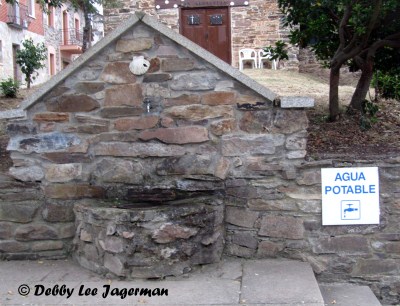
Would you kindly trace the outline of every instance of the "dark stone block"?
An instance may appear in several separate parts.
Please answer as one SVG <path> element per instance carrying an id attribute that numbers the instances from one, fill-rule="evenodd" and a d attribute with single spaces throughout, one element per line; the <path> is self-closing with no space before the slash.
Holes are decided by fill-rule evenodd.
<path id="1" fill-rule="evenodd" d="M 193 60 L 186 58 L 171 58 L 167 59 L 164 59 L 161 64 L 161 69 L 166 72 L 183 71 L 187 71 L 192 70 L 195 66 L 195 64 Z"/>
<path id="2" fill-rule="evenodd" d="M 225 248 L 225 253 L 229 255 L 235 256 L 243 258 L 252 258 L 254 255 L 256 250 L 245 247 L 234 244 L 228 244 Z"/>
<path id="3" fill-rule="evenodd" d="M 100 107 L 99 103 L 92 98 L 86 95 L 82 94 L 77 95 L 66 95 L 59 98 L 55 100 L 50 101 L 46 103 L 47 110 L 51 112 L 89 112 Z"/>
<path id="4" fill-rule="evenodd" d="M 33 201 L 27 202 L 10 202 L 12 203 L 4 202 L 0 202 L 0 220 L 4 221 L 8 221 L 20 223 L 27 223 L 32 221 L 37 211 L 41 204 L 41 202 Z"/>
<path id="5" fill-rule="evenodd" d="M 58 184 L 54 185 L 49 185 L 44 187 L 44 192 L 46 197 L 54 199 L 69 199 L 90 198 L 104 198 L 105 192 L 104 188 L 97 186 L 93 186 L 86 184 Z"/>
<path id="6" fill-rule="evenodd" d="M 122 106 L 120 107 L 106 107 L 101 109 L 100 111 L 100 115 L 104 118 L 115 118 L 122 117 L 139 116 L 144 113 L 144 109 L 141 107 L 126 107 Z"/>
<path id="7" fill-rule="evenodd" d="M 94 159 L 89 156 L 81 154 L 77 154 L 61 152 L 53 152 L 49 153 L 45 153 L 41 155 L 44 158 L 54 163 L 60 164 L 75 163 L 88 163 L 92 161 Z"/>
<path id="8" fill-rule="evenodd" d="M 12 253 L 23 252 L 29 250 L 29 245 L 17 241 L 11 240 L 6 240 L 4 241 L 0 241 L 0 254 L 1 252 L 8 253 Z"/>
<path id="9" fill-rule="evenodd" d="M 234 225 L 248 228 L 252 228 L 253 227 L 255 222 L 258 218 L 259 214 L 258 212 L 250 211 L 235 207 L 227 207 L 226 210 L 226 222 L 227 222 Z"/>
<path id="10" fill-rule="evenodd" d="M 1 257 L 6 260 L 36 260 L 41 259 L 56 260 L 63 259 L 67 258 L 67 252 L 64 250 L 51 250 L 49 251 L 33 252 L 15 253 L 11 253 L 5 254 Z"/>
<path id="11" fill-rule="evenodd" d="M 74 202 L 71 202 L 64 201 L 60 202 L 46 202 L 43 209 L 42 214 L 44 220 L 50 222 L 70 222 L 74 221 L 75 217 L 73 210 Z"/>
<path id="12" fill-rule="evenodd" d="M 354 268 L 351 274 L 354 276 L 358 276 L 361 277 L 369 275 L 398 275 L 400 267 L 400 263 L 399 260 L 389 259 L 359 259 L 356 263 Z"/>
<path id="13" fill-rule="evenodd" d="M 300 218 L 281 216 L 265 216 L 261 222 L 261 226 L 259 232 L 259 236 L 265 236 L 278 238 L 297 239 L 304 239 L 304 231 L 303 220 Z"/>
<path id="14" fill-rule="evenodd" d="M 344 236 L 342 237 L 331 237 L 323 238 L 312 240 L 313 244 L 313 251 L 316 253 L 320 253 L 324 254 L 328 253 L 335 254 L 356 254 L 360 253 L 364 254 L 370 252 L 368 240 L 364 237 L 354 236 Z"/>
<path id="15" fill-rule="evenodd" d="M 252 249 L 257 249 L 258 244 L 258 240 L 249 232 L 237 232 L 239 233 L 235 233 L 232 238 L 232 242 L 235 244 L 246 247 Z"/>
<path id="16" fill-rule="evenodd" d="M 51 240 L 58 239 L 58 235 L 56 230 L 54 228 L 47 225 L 39 224 L 33 224 L 31 225 L 23 225 L 17 228 L 15 234 L 15 239 L 19 241 L 44 240 Z"/>
<path id="17" fill-rule="evenodd" d="M 19 134 L 37 134 L 37 128 L 35 125 L 27 123 L 26 124 L 10 123 L 7 126 L 7 131 L 8 135 L 13 136 Z"/>
<path id="18" fill-rule="evenodd" d="M 157 74 L 148 74 L 144 75 L 143 80 L 144 83 L 151 82 L 156 82 L 158 83 L 167 81 L 173 78 L 171 74 L 163 73 L 159 73 Z"/>
<path id="19" fill-rule="evenodd" d="M 0 239 L 8 240 L 12 238 L 13 232 L 13 224 L 8 222 L 0 222 Z"/>
<path id="20" fill-rule="evenodd" d="M 85 94 L 93 94 L 98 92 L 104 89 L 104 83 L 102 82 L 80 82 L 75 85 L 75 91 L 78 92 Z"/>
<path id="21" fill-rule="evenodd" d="M 161 63 L 159 58 L 154 58 L 150 59 L 150 67 L 148 71 L 146 72 L 148 73 L 152 73 L 156 72 L 160 70 L 160 67 Z"/>

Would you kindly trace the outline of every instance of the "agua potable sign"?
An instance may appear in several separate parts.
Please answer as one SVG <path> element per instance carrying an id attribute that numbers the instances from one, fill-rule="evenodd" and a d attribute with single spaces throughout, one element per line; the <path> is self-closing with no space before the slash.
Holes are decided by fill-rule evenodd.
<path id="1" fill-rule="evenodd" d="M 379 175 L 377 167 L 364 167 L 360 168 L 327 168 L 321 169 L 322 205 L 322 225 L 340 225 L 363 224 L 379 224 L 380 211 L 379 208 Z"/>

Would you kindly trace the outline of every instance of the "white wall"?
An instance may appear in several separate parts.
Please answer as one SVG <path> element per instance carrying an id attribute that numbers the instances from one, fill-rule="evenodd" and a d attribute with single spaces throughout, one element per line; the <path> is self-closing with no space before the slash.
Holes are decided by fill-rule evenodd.
<path id="1" fill-rule="evenodd" d="M 12 44 L 18 44 L 22 49 L 22 41 L 28 38 L 32 38 L 35 44 L 40 43 L 45 41 L 44 37 L 40 35 L 24 30 L 16 30 L 8 26 L 6 23 L 0 22 L 0 38 L 2 42 L 3 61 L 0 65 L 0 79 L 2 80 L 9 77 L 9 76 L 13 77 L 13 67 Z M 39 84 L 44 82 L 48 80 L 49 76 L 46 68 L 38 70 L 39 74 L 36 79 L 32 84 L 33 85 Z M 22 80 L 22 87 L 26 86 L 23 74 L 21 72 Z"/>

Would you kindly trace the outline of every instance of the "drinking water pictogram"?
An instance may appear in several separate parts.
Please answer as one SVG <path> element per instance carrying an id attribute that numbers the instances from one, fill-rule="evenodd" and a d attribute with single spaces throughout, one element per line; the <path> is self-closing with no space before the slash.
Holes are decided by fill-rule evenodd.
<path id="1" fill-rule="evenodd" d="M 361 217 L 361 212 L 360 201 L 358 200 L 344 200 L 342 201 L 341 202 L 341 219 L 344 220 L 359 220 Z"/>

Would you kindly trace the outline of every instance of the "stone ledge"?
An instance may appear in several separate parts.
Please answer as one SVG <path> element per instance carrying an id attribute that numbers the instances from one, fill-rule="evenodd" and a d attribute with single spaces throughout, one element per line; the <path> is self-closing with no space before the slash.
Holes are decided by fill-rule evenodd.
<path id="1" fill-rule="evenodd" d="M 280 107 L 283 108 L 309 108 L 314 107 L 315 103 L 315 102 L 314 98 L 298 96 L 290 96 L 286 97 L 281 97 Z"/>
<path id="2" fill-rule="evenodd" d="M 10 119 L 21 118 L 25 118 L 26 116 L 26 111 L 21 109 L 11 109 L 13 110 L 1 111 L 0 114 L 0 119 Z"/>

